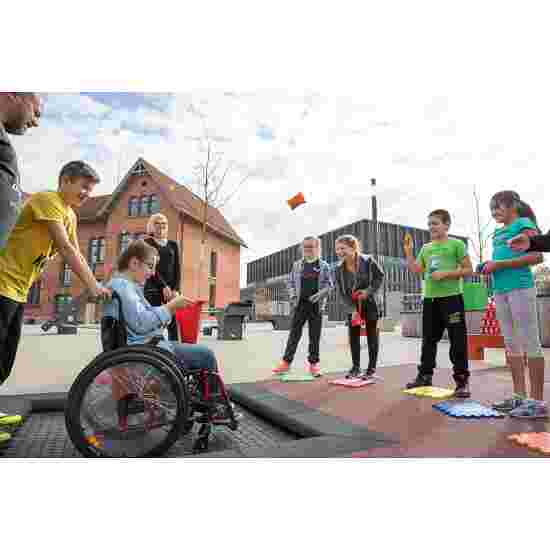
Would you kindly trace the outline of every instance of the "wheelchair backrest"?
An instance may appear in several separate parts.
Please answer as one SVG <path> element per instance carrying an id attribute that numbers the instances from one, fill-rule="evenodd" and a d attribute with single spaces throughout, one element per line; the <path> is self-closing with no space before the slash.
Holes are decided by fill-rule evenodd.
<path id="1" fill-rule="evenodd" d="M 127 344 L 128 335 L 122 306 L 122 302 L 118 294 L 114 290 L 112 294 L 112 299 L 118 301 L 118 318 L 111 316 L 103 316 L 101 320 L 101 338 L 103 350 L 104 352 L 114 350 L 128 345 Z"/>

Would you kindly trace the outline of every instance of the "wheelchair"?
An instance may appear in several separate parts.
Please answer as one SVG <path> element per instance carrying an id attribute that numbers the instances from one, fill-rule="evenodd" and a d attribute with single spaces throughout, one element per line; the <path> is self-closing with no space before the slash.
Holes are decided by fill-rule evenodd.
<path id="1" fill-rule="evenodd" d="M 144 344 L 123 346 L 103 352 L 84 368 L 69 390 L 65 412 L 65 423 L 68 434 L 76 449 L 86 458 L 134 458 L 162 456 L 181 437 L 189 433 L 197 424 L 198 430 L 193 446 L 193 454 L 207 451 L 212 428 L 216 425 L 225 426 L 234 431 L 238 429 L 239 424 L 222 380 L 218 373 L 213 373 L 205 369 L 190 369 L 180 362 L 173 353 L 157 346 L 158 340 Z"/>

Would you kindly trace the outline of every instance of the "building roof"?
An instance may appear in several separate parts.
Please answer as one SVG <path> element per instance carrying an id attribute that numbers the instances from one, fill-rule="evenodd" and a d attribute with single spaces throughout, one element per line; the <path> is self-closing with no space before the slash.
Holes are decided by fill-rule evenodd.
<path id="1" fill-rule="evenodd" d="M 165 196 L 177 211 L 190 217 L 198 223 L 202 223 L 204 202 L 187 188 L 174 180 L 140 157 L 130 169 L 115 189 L 112 194 L 93 197 L 89 198 L 77 212 L 80 221 L 94 221 L 106 216 L 116 203 L 118 199 L 127 187 L 129 179 L 136 167 L 141 166 L 157 184 L 161 193 Z M 231 241 L 246 247 L 246 244 L 235 231 L 219 210 L 209 205 L 207 216 L 207 227 L 211 231 L 217 233 Z"/>
<path id="2" fill-rule="evenodd" d="M 178 184 L 177 182 L 161 172 L 155 167 L 146 161 L 142 159 L 145 167 L 148 172 L 160 187 L 168 191 L 170 199 L 176 209 L 189 216 L 202 224 L 203 215 L 204 201 L 191 192 L 186 186 Z M 207 226 L 213 230 L 246 247 L 246 244 L 234 230 L 219 210 L 209 205 L 207 215 Z"/>
<path id="3" fill-rule="evenodd" d="M 144 169 L 147 173 L 157 184 L 161 193 L 165 196 L 177 211 L 188 216 L 197 222 L 202 224 L 204 202 L 183 185 L 179 184 L 174 180 L 140 157 L 130 169 L 115 189 L 112 194 L 95 197 L 96 201 L 88 206 L 90 199 L 83 205 L 82 210 L 79 214 L 81 219 L 90 221 L 107 215 L 126 188 L 130 177 L 138 167 Z M 219 210 L 209 206 L 207 217 L 207 227 L 211 231 L 217 233 L 231 241 L 246 247 L 246 244 L 235 231 Z"/>

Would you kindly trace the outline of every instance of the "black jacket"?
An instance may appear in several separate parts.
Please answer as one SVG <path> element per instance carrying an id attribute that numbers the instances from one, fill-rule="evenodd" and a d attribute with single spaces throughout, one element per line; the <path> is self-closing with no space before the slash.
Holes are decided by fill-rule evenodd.
<path id="1" fill-rule="evenodd" d="M 154 238 L 150 237 L 143 240 L 148 244 L 154 247 L 157 251 L 159 255 L 155 273 L 145 282 L 144 293 L 149 302 L 154 306 L 158 302 L 163 303 L 162 294 L 162 288 L 167 287 L 173 290 L 180 291 L 180 284 L 181 270 L 179 248 L 175 241 L 168 240 L 166 246 L 160 246 Z"/>
<path id="2" fill-rule="evenodd" d="M 360 254 L 355 290 L 365 290 L 369 293 L 369 297 L 367 301 L 367 309 L 370 302 L 375 303 L 374 296 L 381 286 L 383 282 L 385 275 L 382 269 L 372 256 L 364 254 Z M 352 300 L 351 293 L 346 288 L 344 278 L 344 262 L 341 262 L 335 269 L 335 280 L 339 295 L 348 313 L 355 311 L 355 305 Z"/>
<path id="3" fill-rule="evenodd" d="M 2 124 L 0 122 L 0 249 L 4 246 L 11 231 L 16 222 L 22 203 L 22 191 L 20 187 L 20 179 L 16 154 L 14 149 Z"/>
<path id="4" fill-rule="evenodd" d="M 547 234 L 530 237 L 530 246 L 527 252 L 550 252 L 550 231 Z"/>

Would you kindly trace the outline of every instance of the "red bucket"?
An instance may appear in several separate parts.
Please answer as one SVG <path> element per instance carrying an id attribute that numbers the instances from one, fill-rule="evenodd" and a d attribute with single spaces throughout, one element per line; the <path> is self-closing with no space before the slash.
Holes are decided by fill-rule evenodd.
<path id="1" fill-rule="evenodd" d="M 176 319 L 179 329 L 182 343 L 186 343 L 193 344 L 197 343 L 199 332 L 201 316 L 201 312 L 204 301 L 198 301 L 190 305 L 176 311 Z"/>

